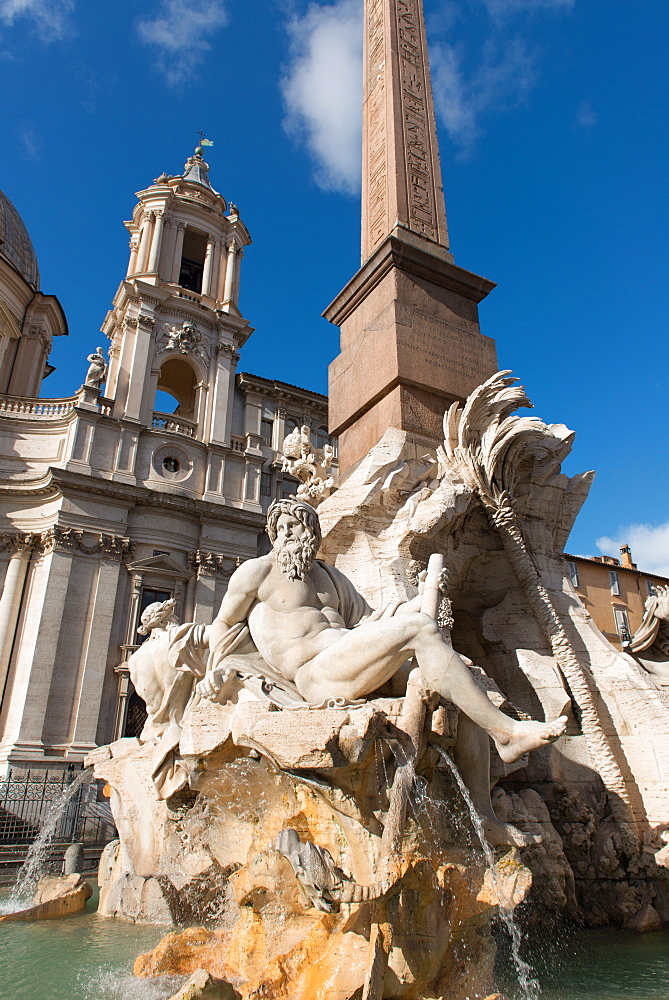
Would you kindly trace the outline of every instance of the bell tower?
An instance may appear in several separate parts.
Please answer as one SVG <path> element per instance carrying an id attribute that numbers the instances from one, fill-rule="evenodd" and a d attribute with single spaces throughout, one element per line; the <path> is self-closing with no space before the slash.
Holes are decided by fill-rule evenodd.
<path id="1" fill-rule="evenodd" d="M 113 400 L 113 417 L 123 421 L 160 429 L 174 429 L 204 444 L 228 445 L 231 431 L 233 387 L 238 351 L 253 331 L 238 309 L 241 257 L 251 239 L 234 203 L 229 204 L 212 186 L 200 145 L 188 159 L 181 175 L 162 174 L 147 188 L 137 193 L 138 201 L 131 220 L 125 223 L 130 235 L 129 266 L 102 328 L 111 341 L 106 397 Z M 165 414 L 155 404 L 157 390 L 171 394 L 177 407 Z"/>

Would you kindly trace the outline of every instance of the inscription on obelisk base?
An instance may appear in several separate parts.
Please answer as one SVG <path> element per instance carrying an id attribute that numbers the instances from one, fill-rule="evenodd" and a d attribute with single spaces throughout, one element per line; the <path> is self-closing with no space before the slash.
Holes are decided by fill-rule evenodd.
<path id="1" fill-rule="evenodd" d="M 323 314 L 341 329 L 340 353 L 329 369 L 330 431 L 339 437 L 339 467 L 344 473 L 375 445 L 389 426 L 402 428 L 429 444 L 440 439 L 443 410 L 455 399 L 462 399 L 497 370 L 495 343 L 479 331 L 478 305 L 495 284 L 456 266 L 450 253 L 421 0 L 365 0 L 363 134 L 362 267 Z"/>

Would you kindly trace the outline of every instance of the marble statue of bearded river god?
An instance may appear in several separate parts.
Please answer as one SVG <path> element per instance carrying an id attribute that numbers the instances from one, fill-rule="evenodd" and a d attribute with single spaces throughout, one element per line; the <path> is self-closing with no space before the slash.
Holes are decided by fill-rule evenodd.
<path id="1" fill-rule="evenodd" d="M 133 685 L 147 703 L 148 718 L 140 739 L 122 739 L 89 755 L 98 775 L 108 783 L 120 840 L 108 848 L 102 863 L 101 913 L 139 921 L 184 925 L 135 965 L 140 976 L 205 969 L 243 996 L 314 997 L 326 982 L 329 997 L 454 997 L 488 989 L 494 950 L 484 928 L 497 907 L 511 908 L 526 896 L 532 878 L 515 850 L 540 839 L 496 818 L 490 799 L 490 740 L 502 767 L 560 738 L 566 717 L 548 723 L 514 719 L 501 712 L 437 623 L 445 577 L 443 556 L 435 555 L 417 578 L 417 596 L 373 610 L 344 574 L 316 557 L 322 537 L 317 512 L 300 499 L 273 503 L 268 515 L 269 554 L 242 564 L 232 577 L 216 619 L 209 627 L 175 622 L 172 602 L 147 608 L 141 622 L 149 637 L 128 661 Z M 507 849 L 502 861 L 488 871 L 461 827 L 462 804 L 450 774 L 454 757 L 490 841 Z M 457 960 L 466 944 L 468 962 Z"/>

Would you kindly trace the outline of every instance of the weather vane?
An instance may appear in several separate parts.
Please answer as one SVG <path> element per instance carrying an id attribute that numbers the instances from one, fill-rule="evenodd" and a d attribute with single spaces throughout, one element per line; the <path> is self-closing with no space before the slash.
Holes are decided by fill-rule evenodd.
<path id="1" fill-rule="evenodd" d="M 213 146 L 215 142 L 205 137 L 205 133 L 201 130 L 196 130 L 200 138 L 199 144 L 196 150 L 196 155 L 202 153 L 202 147 L 207 146 Z"/>

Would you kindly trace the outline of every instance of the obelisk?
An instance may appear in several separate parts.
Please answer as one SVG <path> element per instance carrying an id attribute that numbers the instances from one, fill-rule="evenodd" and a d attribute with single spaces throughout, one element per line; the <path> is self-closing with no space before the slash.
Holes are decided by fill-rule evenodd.
<path id="1" fill-rule="evenodd" d="M 461 400 L 498 369 L 494 341 L 479 332 L 478 303 L 495 287 L 493 283 L 455 265 L 449 244 L 429 67 L 422 0 L 364 0 L 362 235 L 362 266 L 323 314 L 340 328 L 340 353 L 329 368 L 330 432 L 339 437 L 339 466 L 344 473 L 365 455 L 391 425 L 402 429 L 427 444 L 440 440 L 443 410 L 455 400 Z"/>

